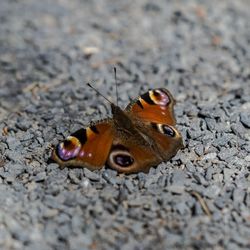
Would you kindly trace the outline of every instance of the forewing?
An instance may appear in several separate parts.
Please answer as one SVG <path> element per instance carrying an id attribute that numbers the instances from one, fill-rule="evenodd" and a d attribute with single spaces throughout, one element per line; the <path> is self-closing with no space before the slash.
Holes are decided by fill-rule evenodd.
<path id="1" fill-rule="evenodd" d="M 73 166 L 86 167 L 92 170 L 99 169 L 104 166 L 108 156 L 114 137 L 114 130 L 112 120 L 106 120 L 97 123 L 89 127 L 80 129 L 68 137 L 63 142 L 59 143 L 52 153 L 52 158 L 62 166 Z"/>
<path id="2" fill-rule="evenodd" d="M 174 116 L 173 109 L 175 102 L 170 92 L 166 89 L 162 88 L 151 90 L 138 97 L 137 99 L 133 101 L 127 106 L 125 110 L 132 116 L 143 121 L 147 121 L 164 124 L 175 125 L 176 121 Z"/>

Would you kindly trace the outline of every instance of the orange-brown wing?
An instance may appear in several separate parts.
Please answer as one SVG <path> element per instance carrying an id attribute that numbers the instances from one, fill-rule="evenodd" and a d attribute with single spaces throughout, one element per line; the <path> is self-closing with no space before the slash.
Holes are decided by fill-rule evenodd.
<path id="1" fill-rule="evenodd" d="M 147 92 L 140 96 L 130 104 L 124 109 L 133 116 L 143 121 L 148 121 L 156 123 L 173 125 L 173 127 L 176 123 L 173 111 L 173 107 L 175 103 L 174 99 L 170 92 L 166 89 L 162 88 L 151 90 Z"/>
<path id="2" fill-rule="evenodd" d="M 106 120 L 95 124 L 87 128 L 82 128 L 66 138 L 63 142 L 59 143 L 52 153 L 52 159 L 56 161 L 60 165 L 63 167 L 68 166 L 73 166 L 86 167 L 92 170 L 99 169 L 103 167 L 108 157 L 109 152 L 114 138 L 114 132 L 112 120 Z"/>
<path id="3" fill-rule="evenodd" d="M 126 172 L 138 170 L 141 171 L 148 171 L 150 167 L 158 164 L 163 161 L 167 161 L 176 154 L 179 149 L 183 147 L 182 137 L 178 130 L 175 128 L 176 122 L 174 115 L 173 109 L 175 102 L 170 92 L 166 89 L 162 88 L 158 88 L 147 92 L 140 96 L 128 106 L 125 110 L 135 122 L 134 124 L 138 127 L 141 133 L 149 144 L 146 148 L 137 147 L 133 148 L 128 147 L 127 150 L 129 151 L 131 158 L 135 160 L 134 164 L 126 170 Z M 108 159 L 111 160 L 112 148 Z M 125 172 L 123 167 L 121 171 Z"/>
<path id="4" fill-rule="evenodd" d="M 108 157 L 107 163 L 111 168 L 115 169 L 119 172 L 125 173 L 148 172 L 150 168 L 157 165 L 163 161 L 168 160 L 176 154 L 179 149 L 183 147 L 182 137 L 181 136 L 177 129 L 170 125 L 165 124 L 153 123 L 146 123 L 144 128 L 141 132 L 144 136 L 145 140 L 144 142 L 138 141 L 130 137 L 126 138 L 126 140 L 122 137 L 116 137 L 114 141 Z"/>

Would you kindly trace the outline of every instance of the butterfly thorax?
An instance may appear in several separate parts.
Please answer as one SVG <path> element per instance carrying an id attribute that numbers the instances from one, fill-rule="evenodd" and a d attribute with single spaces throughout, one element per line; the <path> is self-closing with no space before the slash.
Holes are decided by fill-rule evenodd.
<path id="1" fill-rule="evenodd" d="M 123 111 L 120 107 L 113 104 L 111 104 L 111 113 L 112 111 L 115 127 L 118 129 L 122 129 L 127 131 L 131 131 L 134 127 L 132 122 L 128 115 Z"/>
<path id="2" fill-rule="evenodd" d="M 119 137 L 119 136 L 123 138 L 124 142 L 128 140 L 130 142 L 128 143 L 133 143 L 134 145 L 138 145 L 146 147 L 152 147 L 153 145 L 145 130 L 145 128 L 143 129 L 141 122 L 135 120 L 131 117 L 124 111 L 118 106 L 117 106 L 113 104 L 111 106 L 111 112 L 112 110 L 114 124 L 117 136 Z"/>
<path id="3" fill-rule="evenodd" d="M 129 115 L 118 106 L 111 104 L 111 111 L 113 115 L 113 119 L 115 128 L 117 132 L 117 133 L 122 134 L 125 136 L 127 135 L 134 136 L 131 138 L 135 138 L 135 142 L 137 140 L 143 140 L 143 138 L 138 131 L 138 129 L 136 128 Z"/>

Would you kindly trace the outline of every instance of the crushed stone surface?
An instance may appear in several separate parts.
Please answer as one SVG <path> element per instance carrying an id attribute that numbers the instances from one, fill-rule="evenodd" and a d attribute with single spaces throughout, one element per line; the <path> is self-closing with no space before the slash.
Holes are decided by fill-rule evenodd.
<path id="1" fill-rule="evenodd" d="M 109 1 L 99 0 L 87 1 L 75 0 L 37 1 L 33 0 L 17 1 L 2 0 L 0 10 L 0 227 L 0 249 L 29 250 L 72 249 L 122 249 L 127 250 L 146 249 L 236 249 L 245 250 L 250 248 L 250 44 L 250 27 L 249 2 L 244 0 L 213 1 L 142 1 Z M 60 169 L 58 165 L 49 161 L 52 146 L 74 131 L 94 121 L 107 117 L 111 112 L 107 103 L 86 86 L 86 82 L 92 82 L 98 90 L 115 102 L 114 66 L 118 67 L 119 103 L 124 108 L 130 100 L 151 88 L 164 87 L 169 89 L 177 101 L 175 111 L 178 128 L 181 132 L 186 146 L 174 158 L 151 169 L 148 174 L 119 175 L 114 171 L 106 168 L 93 172 L 86 169 Z"/>

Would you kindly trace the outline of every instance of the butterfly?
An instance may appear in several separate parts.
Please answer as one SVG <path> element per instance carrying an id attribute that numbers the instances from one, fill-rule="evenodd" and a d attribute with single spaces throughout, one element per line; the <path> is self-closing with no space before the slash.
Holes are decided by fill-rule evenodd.
<path id="1" fill-rule="evenodd" d="M 175 102 L 174 98 L 168 90 L 164 88 L 159 88 L 150 90 L 134 100 L 123 110 L 117 105 L 111 102 L 111 110 L 113 117 L 101 120 L 91 124 L 86 128 L 82 128 L 69 136 L 55 147 L 52 153 L 52 159 L 57 162 L 60 166 L 65 167 L 70 166 L 85 167 L 91 170 L 101 169 L 105 165 L 122 173 L 127 173 L 148 172 L 151 167 L 168 160 L 176 154 L 179 149 L 183 147 L 182 136 L 175 126 L 176 122 L 174 115 L 173 109 Z"/>

